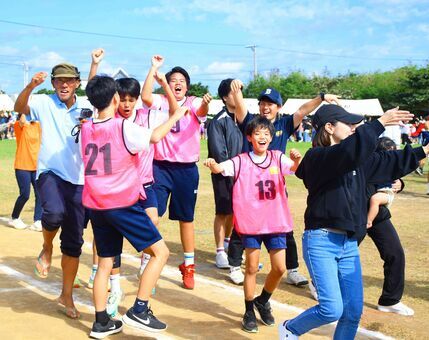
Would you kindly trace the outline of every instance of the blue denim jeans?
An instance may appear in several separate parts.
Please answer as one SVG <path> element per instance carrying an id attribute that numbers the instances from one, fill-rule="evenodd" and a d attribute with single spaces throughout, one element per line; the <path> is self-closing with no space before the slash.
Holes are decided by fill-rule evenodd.
<path id="1" fill-rule="evenodd" d="M 15 203 L 14 208 L 12 214 L 13 219 L 19 218 L 25 204 L 28 200 L 30 196 L 30 185 L 32 185 L 34 190 L 35 198 L 34 221 L 41 220 L 42 213 L 42 209 L 40 200 L 36 184 L 36 171 L 20 170 L 16 168 L 15 173 L 16 178 L 19 188 L 19 195 Z"/>
<path id="2" fill-rule="evenodd" d="M 363 294 L 362 277 L 359 253 L 356 240 L 345 235 L 332 232 L 325 229 L 317 229 L 315 230 L 305 230 L 303 237 L 303 256 L 315 287 L 318 294 L 319 304 L 305 311 L 295 318 L 288 321 L 287 328 L 296 335 L 301 335 L 315 328 L 338 320 L 334 338 L 343 340 L 354 339 L 362 313 L 363 305 Z"/>

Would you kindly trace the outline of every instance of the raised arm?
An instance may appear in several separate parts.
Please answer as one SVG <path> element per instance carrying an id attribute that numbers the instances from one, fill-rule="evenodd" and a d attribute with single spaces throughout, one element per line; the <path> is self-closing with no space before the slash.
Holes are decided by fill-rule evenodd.
<path id="1" fill-rule="evenodd" d="M 154 144 L 158 142 L 171 130 L 178 120 L 184 116 L 188 111 L 188 107 L 181 107 L 177 108 L 173 115 L 171 115 L 167 121 L 159 126 L 153 130 L 151 137 L 150 142 Z"/>
<path id="2" fill-rule="evenodd" d="M 236 118 L 239 123 L 243 122 L 244 119 L 247 113 L 247 109 L 244 100 L 242 90 L 244 86 L 241 80 L 237 79 L 236 79 L 231 82 L 230 89 L 231 87 L 231 92 L 233 96 L 235 104 L 235 111 L 234 113 Z"/>
<path id="3" fill-rule="evenodd" d="M 18 96 L 15 103 L 14 107 L 14 111 L 15 111 L 22 114 L 26 114 L 26 115 L 30 114 L 30 108 L 28 104 L 29 98 L 33 90 L 38 86 L 43 83 L 48 75 L 46 72 L 38 72 L 33 76 L 31 81 L 30 82 L 21 92 Z"/>
<path id="4" fill-rule="evenodd" d="M 170 116 L 173 115 L 179 106 L 175 97 L 169 86 L 164 73 L 159 72 L 161 71 L 156 71 L 154 75 L 154 77 L 157 82 L 163 89 L 167 98 L 169 106 L 169 112 Z"/>
<path id="5" fill-rule="evenodd" d="M 301 123 L 303 119 L 313 111 L 324 101 L 331 104 L 336 103 L 334 104 L 340 105 L 339 102 L 339 98 L 341 97 L 331 94 L 322 94 L 321 92 L 321 94 L 317 96 L 311 100 L 305 103 L 293 114 L 294 126 L 295 130 Z"/>
<path id="6" fill-rule="evenodd" d="M 155 75 L 158 70 L 162 65 L 164 61 L 164 58 L 160 55 L 154 55 L 151 60 L 151 66 L 144 82 L 141 94 L 141 98 L 143 102 L 147 107 L 151 107 L 153 102 L 153 96 L 152 94 L 155 76 Z"/>
<path id="7" fill-rule="evenodd" d="M 198 117 L 203 117 L 207 115 L 209 110 L 209 103 L 211 102 L 212 98 L 210 94 L 208 93 L 207 93 L 203 96 L 201 104 L 196 113 Z"/>
<path id="8" fill-rule="evenodd" d="M 90 67 L 90 71 L 88 77 L 88 81 L 92 79 L 97 73 L 99 63 L 101 62 L 104 57 L 104 49 L 100 48 L 93 50 L 91 54 L 92 58 L 91 66 Z"/>

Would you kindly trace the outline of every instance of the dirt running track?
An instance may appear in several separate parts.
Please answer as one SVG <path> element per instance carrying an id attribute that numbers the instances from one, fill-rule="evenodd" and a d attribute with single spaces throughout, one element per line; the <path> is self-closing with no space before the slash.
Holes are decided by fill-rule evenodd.
<path id="1" fill-rule="evenodd" d="M 0 224 L 0 291 L 1 339 L 87 339 L 93 320 L 92 291 L 83 287 L 75 290 L 74 295 L 77 307 L 81 313 L 81 318 L 77 320 L 68 319 L 54 301 L 59 294 L 61 279 L 59 244 L 55 244 L 53 262 L 49 277 L 45 280 L 38 279 L 33 273 L 34 264 L 42 243 L 42 233 L 16 230 Z M 230 285 L 225 281 L 210 279 L 203 275 L 205 271 L 213 270 L 212 266 L 199 266 L 195 290 L 189 291 L 182 288 L 179 272 L 177 266 L 180 262 L 180 258 L 171 256 L 158 284 L 156 294 L 151 302 L 155 315 L 168 324 L 168 329 L 162 334 L 150 333 L 134 330 L 126 326 L 121 334 L 113 335 L 111 339 L 131 339 L 135 338 L 158 339 L 277 339 L 277 328 L 260 325 L 258 334 L 248 334 L 239 329 L 243 310 L 243 297 L 242 288 Z M 122 279 L 121 284 L 125 294 L 125 298 L 120 307 L 120 313 L 125 313 L 127 308 L 134 302 L 138 282 L 135 274 L 139 264 L 138 256 L 124 254 L 122 261 Z M 88 241 L 83 248 L 79 273 L 82 283 L 86 283 L 91 267 L 91 249 Z M 290 318 L 299 313 L 299 309 L 272 301 L 276 321 Z M 333 326 L 327 326 L 301 338 L 303 339 L 327 339 L 332 337 Z M 388 338 L 376 333 L 368 332 L 359 333 L 358 339 L 381 338 Z M 91 238 L 86 235 L 87 241 Z"/>

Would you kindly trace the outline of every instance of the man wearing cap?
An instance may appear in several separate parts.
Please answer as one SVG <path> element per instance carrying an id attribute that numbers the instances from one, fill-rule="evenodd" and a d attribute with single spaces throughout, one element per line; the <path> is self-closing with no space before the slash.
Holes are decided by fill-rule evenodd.
<path id="1" fill-rule="evenodd" d="M 292 115 L 280 115 L 279 112 L 283 105 L 282 98 L 279 92 L 272 88 L 268 88 L 261 92 L 258 98 L 259 102 L 259 114 L 265 117 L 271 121 L 275 128 L 275 133 L 271 142 L 268 148 L 270 150 L 277 150 L 285 152 L 288 139 L 297 129 L 305 117 L 313 111 L 324 101 L 330 103 L 334 102 L 338 104 L 338 97 L 334 95 L 321 93 L 317 96 L 304 104 Z M 308 284 L 308 280 L 298 272 L 298 257 L 296 243 L 292 232 L 285 234 L 287 235 L 286 262 L 287 271 L 286 282 L 293 285 L 300 286 Z M 241 124 L 242 132 L 248 123 L 252 120 L 253 116 L 244 111 L 243 115 L 237 114 L 237 121 Z M 231 251 L 233 251 L 236 243 L 237 243 L 234 231 L 231 237 Z M 251 148 L 250 142 L 243 146 L 243 150 Z"/>
<path id="2" fill-rule="evenodd" d="M 71 135 L 71 131 L 78 122 L 81 111 L 84 107 L 75 95 L 76 90 L 80 85 L 80 74 L 77 68 L 70 64 L 64 63 L 54 66 L 51 73 L 51 83 L 55 91 L 53 95 L 39 95 L 33 98 L 29 104 L 30 95 L 35 88 L 44 82 L 47 76 L 46 72 L 39 72 L 34 75 L 31 81 L 18 96 L 15 105 L 15 111 L 28 115 L 40 122 L 42 129 L 42 138 L 38 161 L 37 178 L 37 185 L 43 209 L 42 221 L 44 243 L 42 250 L 38 258 L 34 271 L 37 276 L 43 279 L 48 276 L 51 264 L 53 239 L 61 226 L 60 238 L 61 242 L 63 279 L 61 296 L 56 301 L 64 306 L 66 315 L 71 318 L 78 318 L 79 314 L 74 305 L 72 296 L 73 284 L 77 271 L 83 242 L 84 210 L 82 203 L 82 191 L 84 182 L 83 167 L 79 144 L 75 142 L 75 138 Z"/>

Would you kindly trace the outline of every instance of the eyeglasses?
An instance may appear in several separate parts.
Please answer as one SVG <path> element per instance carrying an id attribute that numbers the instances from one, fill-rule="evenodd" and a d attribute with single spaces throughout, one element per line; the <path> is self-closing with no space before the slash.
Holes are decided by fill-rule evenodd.
<path id="1" fill-rule="evenodd" d="M 78 79 L 76 78 L 71 78 L 63 77 L 65 78 L 59 77 L 61 78 L 54 78 L 54 82 L 61 84 L 66 84 L 71 85 L 75 83 Z"/>

